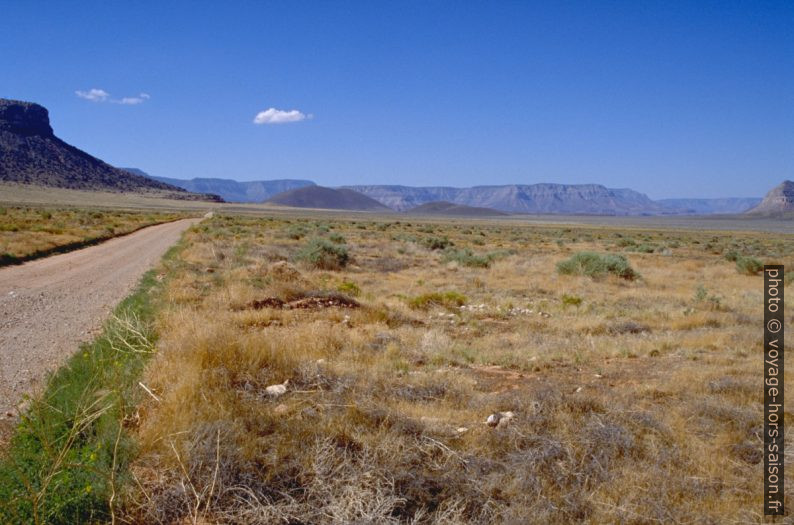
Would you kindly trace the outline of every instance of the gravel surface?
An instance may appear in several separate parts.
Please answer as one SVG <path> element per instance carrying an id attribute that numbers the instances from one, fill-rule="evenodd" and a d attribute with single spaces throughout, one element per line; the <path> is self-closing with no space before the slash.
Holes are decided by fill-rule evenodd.
<path id="1" fill-rule="evenodd" d="M 179 221 L 147 227 L 132 234 L 115 238 L 96 246 L 11 267 L 0 269 L 0 428 L 0 443 L 15 418 L 17 408 L 25 393 L 34 393 L 44 384 L 47 374 L 61 365 L 77 350 L 80 343 L 90 341 L 100 332 L 102 324 L 117 303 L 130 293 L 145 272 L 157 263 L 170 246 L 177 241 L 184 230 L 200 219 L 186 219 Z"/>

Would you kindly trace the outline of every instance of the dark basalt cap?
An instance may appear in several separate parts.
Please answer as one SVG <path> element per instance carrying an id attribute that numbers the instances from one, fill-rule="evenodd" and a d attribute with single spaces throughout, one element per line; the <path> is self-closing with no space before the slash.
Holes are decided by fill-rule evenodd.
<path id="1" fill-rule="evenodd" d="M 0 130 L 7 131 L 21 135 L 28 136 L 53 136 L 53 131 L 50 125 L 47 108 L 34 103 L 4 99 L 0 99 Z"/>

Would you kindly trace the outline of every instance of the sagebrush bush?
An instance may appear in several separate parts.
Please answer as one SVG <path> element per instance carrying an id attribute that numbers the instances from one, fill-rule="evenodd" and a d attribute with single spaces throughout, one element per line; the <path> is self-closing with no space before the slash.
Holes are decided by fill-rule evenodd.
<path id="1" fill-rule="evenodd" d="M 739 273 L 749 275 L 756 275 L 763 270 L 763 263 L 759 260 L 753 257 L 746 256 L 740 256 L 736 258 L 736 266 Z"/>
<path id="2" fill-rule="evenodd" d="M 430 250 L 443 250 L 455 244 L 446 236 L 441 237 L 437 236 L 433 236 L 431 237 L 425 237 L 420 240 L 421 245 Z"/>
<path id="3" fill-rule="evenodd" d="M 593 252 L 578 252 L 568 259 L 557 263 L 557 269 L 558 273 L 566 275 L 584 275 L 595 278 L 610 274 L 624 279 L 631 280 L 639 277 L 638 273 L 631 267 L 628 261 L 624 256 L 615 254 L 601 254 Z"/>
<path id="4" fill-rule="evenodd" d="M 300 250 L 295 254 L 294 259 L 319 269 L 330 270 L 337 270 L 346 266 L 349 261 L 349 255 L 347 249 L 343 246 L 321 238 L 313 238 Z"/>
<path id="5" fill-rule="evenodd" d="M 305 226 L 299 225 L 292 225 L 286 229 L 285 234 L 288 238 L 295 240 L 299 240 L 303 238 L 308 232 Z"/>
<path id="6" fill-rule="evenodd" d="M 339 244 L 346 244 L 346 240 L 344 236 L 342 234 L 338 233 L 333 233 L 328 236 L 330 241 Z"/>
<path id="7" fill-rule="evenodd" d="M 460 250 L 450 249 L 446 250 L 444 257 L 444 262 L 456 262 L 463 266 L 485 268 L 489 267 L 493 259 L 487 255 L 482 255 L 476 254 L 470 249 L 465 248 Z"/>

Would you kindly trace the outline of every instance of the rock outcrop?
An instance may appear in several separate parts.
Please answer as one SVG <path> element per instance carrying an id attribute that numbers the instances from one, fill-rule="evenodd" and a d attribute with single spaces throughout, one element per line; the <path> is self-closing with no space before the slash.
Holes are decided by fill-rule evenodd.
<path id="1" fill-rule="evenodd" d="M 194 200 L 220 200 L 217 196 L 201 195 L 190 193 L 180 188 L 116 168 L 65 142 L 55 136 L 51 127 L 47 109 L 34 103 L 4 99 L 0 99 L 0 181 L 94 191 L 141 192 L 154 192 L 164 197 Z"/>
<path id="2" fill-rule="evenodd" d="M 768 192 L 760 204 L 747 212 L 748 214 L 769 215 L 774 215 L 794 211 L 794 181 L 786 180 Z"/>

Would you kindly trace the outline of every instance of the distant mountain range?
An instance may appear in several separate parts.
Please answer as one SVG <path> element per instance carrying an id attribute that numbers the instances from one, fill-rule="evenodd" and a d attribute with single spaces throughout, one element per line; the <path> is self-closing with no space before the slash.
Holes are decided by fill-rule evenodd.
<path id="1" fill-rule="evenodd" d="M 614 189 L 596 184 L 519 184 L 466 187 L 415 187 L 395 185 L 362 185 L 337 188 L 320 188 L 311 180 L 287 179 L 240 182 L 228 179 L 196 178 L 189 180 L 152 176 L 136 168 L 116 168 L 63 141 L 53 134 L 47 109 L 37 104 L 0 98 L 0 181 L 4 181 L 87 190 L 155 193 L 170 198 L 241 202 L 269 202 L 283 205 L 337 209 L 413 211 L 417 213 L 473 214 L 488 209 L 508 213 L 622 215 L 736 214 L 746 212 L 764 214 L 794 211 L 794 183 L 787 181 L 771 191 L 763 201 L 757 198 L 698 199 L 667 199 L 655 201 L 632 189 Z"/>
<path id="2" fill-rule="evenodd" d="M 56 137 L 50 124 L 47 108 L 33 103 L 0 98 L 0 181 L 85 190 L 155 193 L 162 197 L 195 200 L 217 200 L 217 197 L 190 193 L 181 188 L 116 168 Z"/>
<path id="3" fill-rule="evenodd" d="M 192 192 L 217 194 L 228 202 L 262 202 L 279 193 L 293 189 L 315 185 L 313 181 L 294 179 L 281 179 L 239 182 L 231 179 L 209 178 L 194 178 L 188 180 L 154 176 L 136 168 L 122 168 L 129 172 L 151 178 L 155 180 L 185 189 Z"/>
<path id="4" fill-rule="evenodd" d="M 520 185 L 479 186 L 467 188 L 445 187 L 416 187 L 396 185 L 355 185 L 341 187 L 363 194 L 396 211 L 406 211 L 428 203 L 445 202 L 457 205 L 491 209 L 510 213 L 555 214 L 636 215 L 736 214 L 746 211 L 759 203 L 761 198 L 675 199 L 652 200 L 642 193 L 629 189 L 613 189 L 597 184 L 574 185 L 543 183 L 542 184 Z M 288 179 L 241 182 L 227 179 L 199 178 L 188 180 L 160 177 L 151 177 L 157 180 L 181 187 L 190 191 L 216 194 L 231 202 L 263 202 L 282 192 L 316 185 L 312 180 Z M 126 168 L 134 173 L 145 174 L 134 168 Z"/>
<path id="5" fill-rule="evenodd" d="M 344 186 L 369 196 L 398 211 L 403 211 L 428 202 L 443 201 L 469 206 L 489 208 L 511 213 L 554 214 L 635 215 L 670 213 L 669 209 L 653 201 L 643 194 L 629 189 L 610 189 L 598 184 L 573 185 L 542 183 L 529 185 L 479 186 L 469 188 L 384 186 Z"/>

